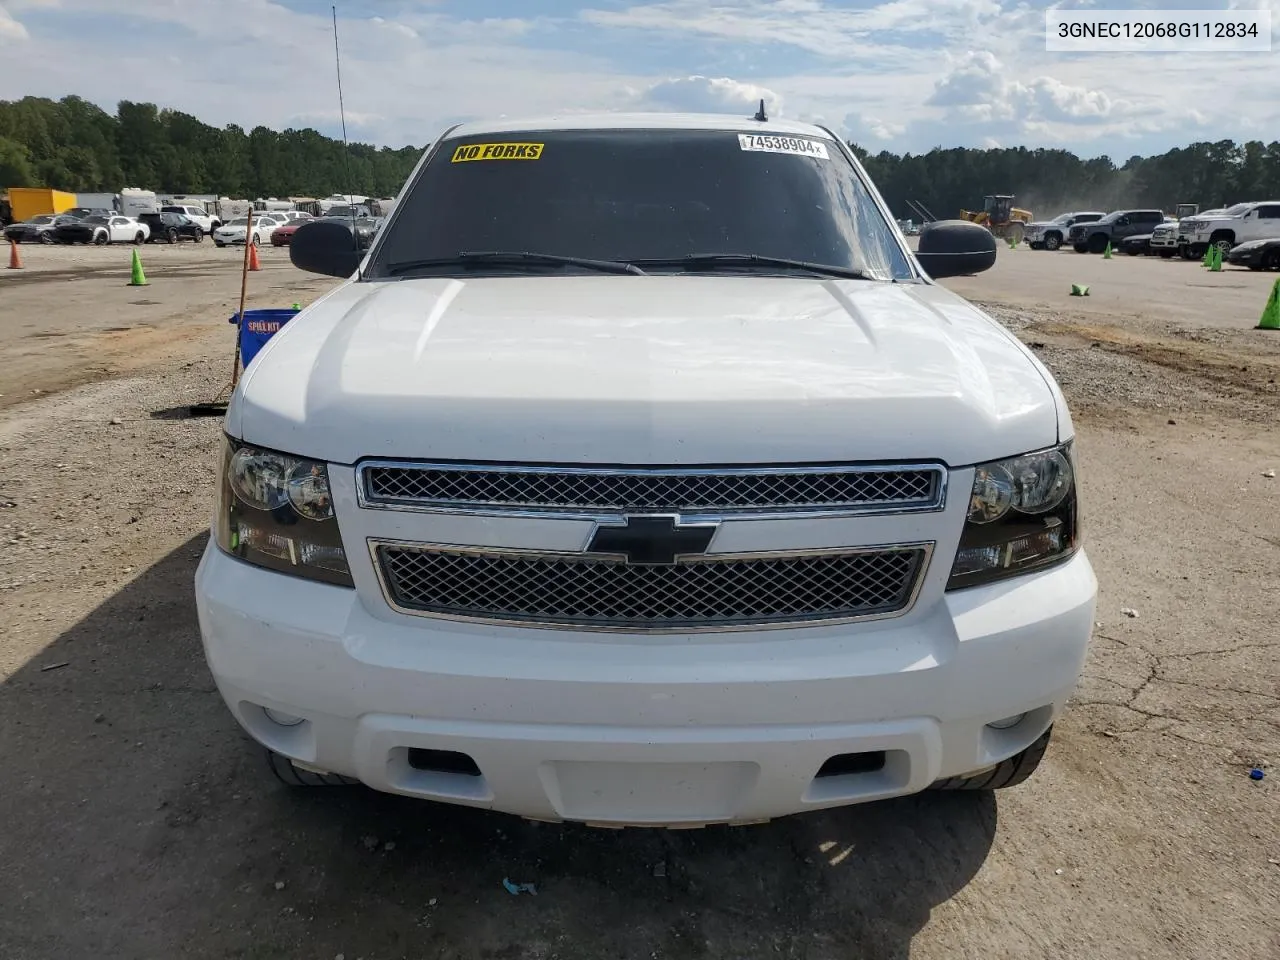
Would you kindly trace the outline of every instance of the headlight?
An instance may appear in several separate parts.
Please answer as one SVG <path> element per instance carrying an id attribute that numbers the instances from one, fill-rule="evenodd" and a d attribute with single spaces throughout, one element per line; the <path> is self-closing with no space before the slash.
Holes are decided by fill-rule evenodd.
<path id="1" fill-rule="evenodd" d="M 990 582 L 1044 568 L 1071 558 L 1078 548 L 1078 518 L 1074 464 L 1070 442 L 1059 447 L 976 466 L 967 516 L 947 589 L 956 589 Z"/>
<path id="2" fill-rule="evenodd" d="M 345 586 L 353 586 L 333 507 L 326 466 L 322 463 L 258 448 L 225 439 L 215 531 L 216 542 L 222 550 L 249 563 L 282 572 Z"/>

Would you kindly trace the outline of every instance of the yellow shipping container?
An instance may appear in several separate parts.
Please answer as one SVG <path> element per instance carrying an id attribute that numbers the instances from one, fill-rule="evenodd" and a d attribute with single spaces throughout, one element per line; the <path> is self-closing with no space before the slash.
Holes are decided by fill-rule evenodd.
<path id="1" fill-rule="evenodd" d="M 20 222 L 42 214 L 58 214 L 76 206 L 76 194 L 45 188 L 21 188 L 15 187 L 8 190 L 12 214 L 15 221 Z"/>

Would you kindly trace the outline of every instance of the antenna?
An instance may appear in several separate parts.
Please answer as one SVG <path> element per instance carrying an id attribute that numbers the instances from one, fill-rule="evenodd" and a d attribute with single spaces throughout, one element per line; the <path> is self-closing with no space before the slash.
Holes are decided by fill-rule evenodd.
<path id="1" fill-rule="evenodd" d="M 350 167 L 349 152 L 349 145 L 345 120 L 345 111 L 341 79 L 339 43 L 338 38 L 338 27 L 335 4 L 331 7 L 333 22 L 335 57 L 340 118 L 343 142 L 344 178 L 349 189 L 346 198 L 351 215 L 351 228 L 353 243 L 358 249 L 358 239 L 356 227 L 356 214 Z M 359 268 L 357 268 L 357 279 L 359 279 Z"/>
<path id="2" fill-rule="evenodd" d="M 764 98 L 761 98 L 759 108 L 753 119 L 759 122 L 768 122 L 768 117 L 766 113 Z"/>

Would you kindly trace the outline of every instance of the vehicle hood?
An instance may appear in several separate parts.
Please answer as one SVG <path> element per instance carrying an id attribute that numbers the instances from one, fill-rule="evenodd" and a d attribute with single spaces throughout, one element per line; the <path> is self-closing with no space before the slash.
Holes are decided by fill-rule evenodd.
<path id="1" fill-rule="evenodd" d="M 231 435 L 260 446 L 345 464 L 367 456 L 501 461 L 672 465 L 873 460 L 938 460 L 957 466 L 1050 446 L 1059 438 L 1057 387 L 1031 352 L 986 315 L 942 287 L 933 284 L 752 277 L 630 277 L 408 279 L 343 284 L 296 316 L 260 350 L 235 392 L 225 422 Z"/>
<path id="2" fill-rule="evenodd" d="M 1036 228 L 1042 230 L 1052 227 L 1056 227 L 1062 229 L 1069 229 L 1067 225 L 1050 220 L 1048 221 L 1031 221 L 1025 224 L 1026 228 Z"/>

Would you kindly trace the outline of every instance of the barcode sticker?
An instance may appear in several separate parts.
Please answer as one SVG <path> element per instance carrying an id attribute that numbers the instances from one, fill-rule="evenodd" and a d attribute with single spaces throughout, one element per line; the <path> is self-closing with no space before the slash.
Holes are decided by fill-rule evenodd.
<path id="1" fill-rule="evenodd" d="M 752 151 L 791 154 L 828 160 L 829 156 L 825 144 L 811 139 L 770 135 L 738 134 L 740 148 L 744 151 Z"/>

